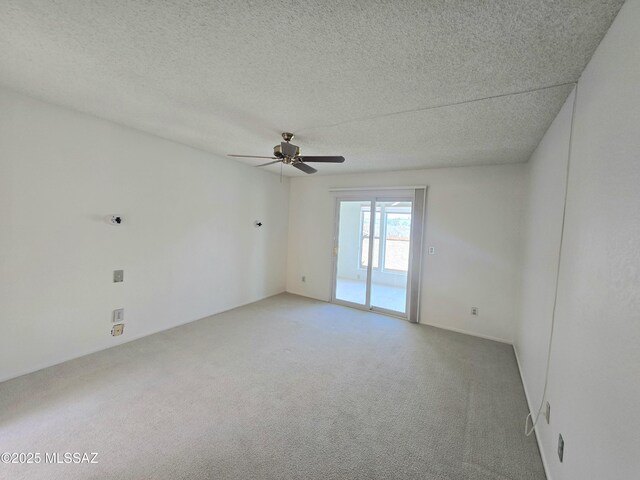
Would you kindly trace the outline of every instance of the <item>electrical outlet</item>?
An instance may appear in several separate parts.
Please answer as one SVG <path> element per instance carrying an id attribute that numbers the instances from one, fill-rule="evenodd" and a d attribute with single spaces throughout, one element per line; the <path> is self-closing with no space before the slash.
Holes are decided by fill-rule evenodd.
<path id="1" fill-rule="evenodd" d="M 562 436 L 560 433 L 558 441 L 558 456 L 561 463 L 563 462 L 564 445 L 564 441 Z"/>
<path id="2" fill-rule="evenodd" d="M 302 276 L 301 279 L 302 282 L 306 282 L 306 276 Z"/>
<path id="3" fill-rule="evenodd" d="M 435 253 L 435 247 L 429 247 L 428 250 L 428 254 L 430 255 L 434 255 Z"/>
<path id="4" fill-rule="evenodd" d="M 546 406 L 544 414 L 547 424 L 551 423 L 550 422 L 550 404 L 547 400 L 546 405 Z"/>
<path id="5" fill-rule="evenodd" d="M 123 334 L 124 326 L 124 324 L 117 324 L 115 325 L 114 325 L 111 331 L 111 335 L 114 336 L 119 336 Z"/>
<path id="6" fill-rule="evenodd" d="M 479 314 L 478 311 L 478 307 L 471 307 L 471 315 L 476 316 L 480 315 Z"/>
<path id="7" fill-rule="evenodd" d="M 113 281 L 114 283 L 118 283 L 123 282 L 124 278 L 124 274 L 123 270 L 115 270 L 113 273 Z"/>
<path id="8" fill-rule="evenodd" d="M 115 323 L 119 323 L 124 321 L 124 310 L 125 309 L 121 308 L 119 309 L 113 310 L 112 315 L 112 322 Z"/>

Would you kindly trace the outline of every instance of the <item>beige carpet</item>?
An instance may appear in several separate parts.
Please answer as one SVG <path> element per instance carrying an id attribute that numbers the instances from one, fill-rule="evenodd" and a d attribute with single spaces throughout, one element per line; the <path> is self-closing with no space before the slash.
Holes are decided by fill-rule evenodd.
<path id="1" fill-rule="evenodd" d="M 13 479 L 379 479 L 545 479 L 534 437 L 526 438 L 521 431 L 527 408 L 511 346 L 355 310 L 284 294 L 0 384 L 0 452 L 41 452 L 42 463 L 26 465 L 0 464 L 0 478 Z M 98 452 L 97 464 L 44 464 L 44 453 Z"/>

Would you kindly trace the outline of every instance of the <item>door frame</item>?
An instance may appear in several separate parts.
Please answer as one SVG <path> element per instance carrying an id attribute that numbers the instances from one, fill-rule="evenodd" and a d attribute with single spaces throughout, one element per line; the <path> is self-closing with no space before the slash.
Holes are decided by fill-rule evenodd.
<path id="1" fill-rule="evenodd" d="M 332 271 L 331 302 L 337 304 L 365 311 L 369 311 L 407 320 L 409 320 L 413 310 L 417 313 L 417 306 L 418 298 L 414 299 L 416 308 L 412 309 L 412 298 L 415 293 L 413 275 L 420 275 L 420 262 L 416 263 L 414 259 L 422 257 L 422 243 L 420 237 L 419 245 L 415 245 L 414 224 L 418 216 L 424 212 L 416 212 L 415 207 L 417 202 L 415 189 L 399 189 L 394 192 L 373 189 L 369 191 L 355 191 L 335 196 L 334 233 L 334 238 L 332 256 Z M 412 209 L 409 259 L 409 266 L 407 274 L 405 313 L 399 312 L 371 305 L 371 287 L 373 276 L 373 256 L 376 204 L 389 201 L 394 202 L 400 201 L 411 202 Z M 342 201 L 354 201 L 369 202 L 370 206 L 369 243 L 365 305 L 354 303 L 336 298 L 337 274 L 339 247 L 340 205 Z M 382 236 L 383 229 L 382 224 L 379 230 Z M 421 218 L 419 221 L 421 228 L 423 223 Z M 418 266 L 418 271 L 414 272 L 416 265 Z M 384 261 L 380 257 L 379 262 Z"/>

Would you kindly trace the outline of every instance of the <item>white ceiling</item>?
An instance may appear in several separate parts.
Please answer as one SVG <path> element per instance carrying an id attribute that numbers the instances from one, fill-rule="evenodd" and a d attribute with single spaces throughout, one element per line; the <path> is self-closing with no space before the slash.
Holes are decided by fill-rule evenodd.
<path id="1" fill-rule="evenodd" d="M 316 165 L 321 173 L 331 173 L 522 162 L 528 158 L 560 108 L 576 81 L 624 0 L 506 0 L 502 1 L 432 0 L 289 1 L 283 0 L 229 1 L 53 0 L 47 1 L 3 0 L 0 4 L 0 84 L 58 104 L 64 105 L 221 155 L 232 153 L 270 155 L 283 130 L 295 132 L 304 155 L 345 155 L 345 165 Z M 300 173 L 287 166 L 285 174 Z"/>

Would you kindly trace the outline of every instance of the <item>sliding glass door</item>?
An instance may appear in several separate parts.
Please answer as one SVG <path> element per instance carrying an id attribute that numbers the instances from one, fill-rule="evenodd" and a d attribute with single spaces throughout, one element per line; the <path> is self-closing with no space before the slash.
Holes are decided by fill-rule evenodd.
<path id="1" fill-rule="evenodd" d="M 409 298 L 408 291 L 411 266 L 412 246 L 413 197 L 383 197 L 341 198 L 337 199 L 337 214 L 334 275 L 333 302 L 349 305 L 404 317 L 408 315 Z"/>

